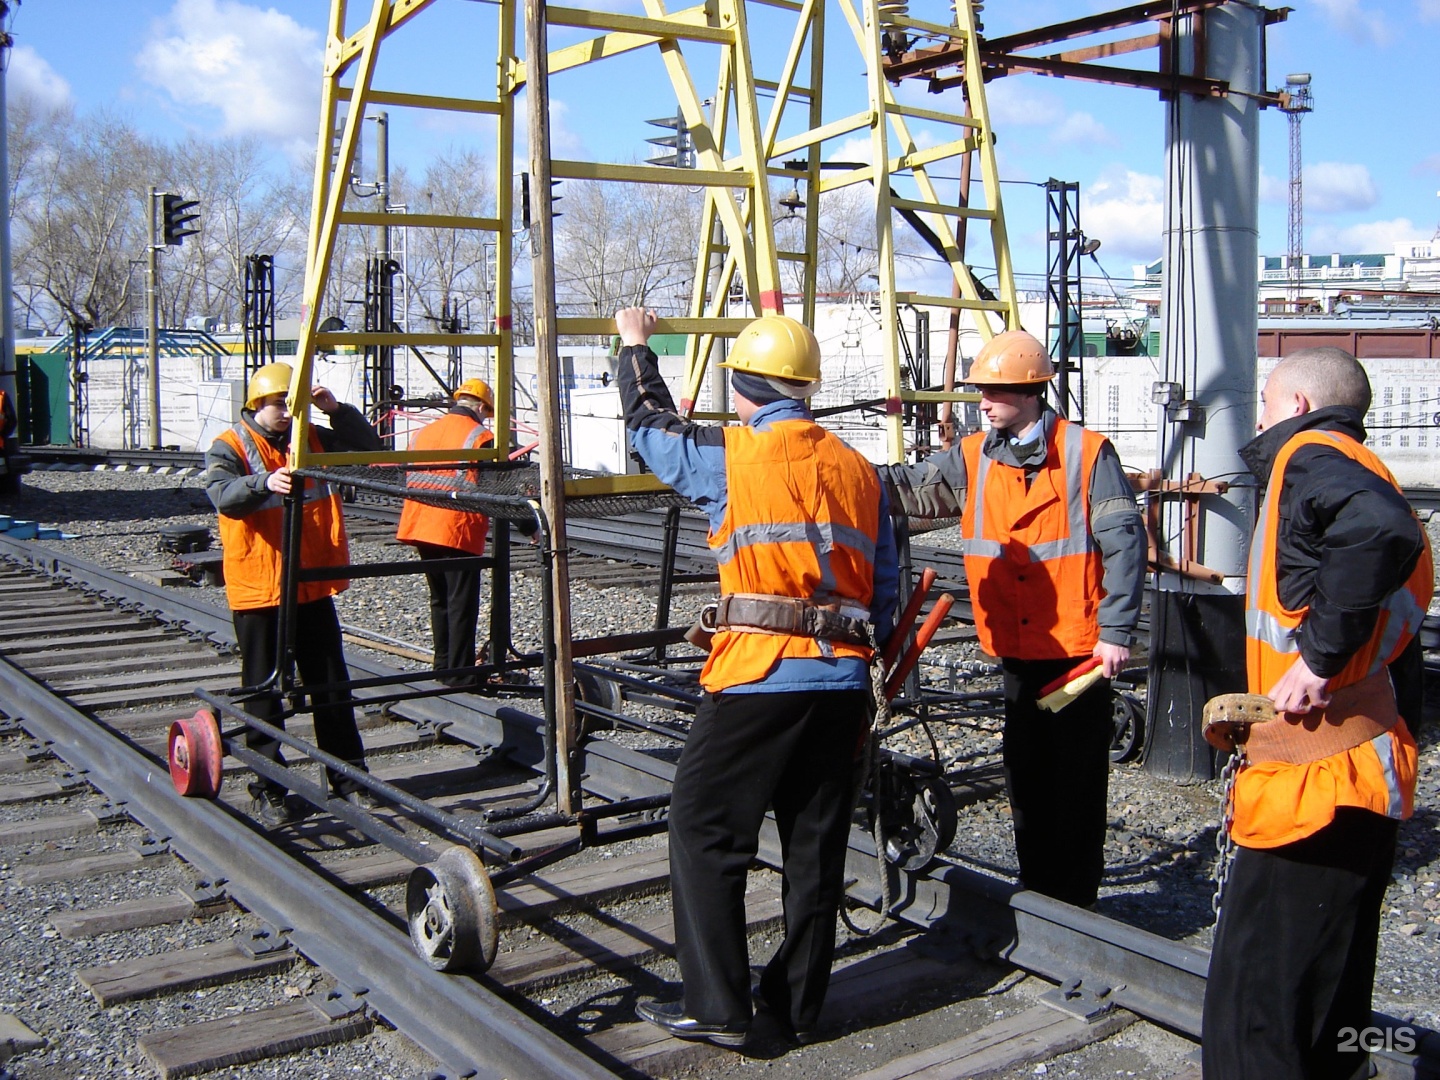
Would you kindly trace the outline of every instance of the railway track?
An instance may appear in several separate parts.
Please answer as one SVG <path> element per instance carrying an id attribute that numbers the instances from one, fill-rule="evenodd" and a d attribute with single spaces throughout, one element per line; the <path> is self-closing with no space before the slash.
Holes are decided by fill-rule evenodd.
<path id="1" fill-rule="evenodd" d="M 666 887 L 661 840 L 603 848 L 499 890 L 506 940 L 501 961 L 483 979 L 438 974 L 413 953 L 393 894 L 411 865 L 365 844 L 342 820 L 317 812 L 295 829 L 264 835 L 239 805 L 178 799 L 164 774 L 162 733 L 169 720 L 192 711 L 194 686 L 222 687 L 235 676 L 228 613 L 31 544 L 1 541 L 0 594 L 13 617 L 0 634 L 0 689 L 8 716 L 0 735 L 0 805 L 43 807 L 54 800 L 81 802 L 86 784 L 100 791 L 78 814 L 46 814 L 8 826 L 0 840 L 140 830 L 183 858 L 181 893 L 60 917 L 55 933 L 111 932 L 157 918 L 203 919 L 238 906 L 245 911 L 240 934 L 210 942 L 200 955 L 133 957 L 130 969 L 75 972 L 97 999 L 120 1002 L 130 993 L 178 993 L 202 980 L 260 979 L 283 967 L 311 991 L 244 1014 L 245 1023 L 147 1034 L 139 1051 L 164 1075 L 181 1075 L 221 1058 L 236 1061 L 304 1044 L 359 1036 L 382 1016 L 439 1063 L 438 1075 L 587 1076 L 625 1070 L 653 1075 L 685 1066 L 722 1076 L 733 1056 L 661 1038 L 627 1019 L 629 1007 L 585 1008 L 604 988 L 569 992 L 571 1008 L 543 1005 L 602 973 L 648 990 L 673 973 L 663 962 L 669 918 L 652 897 Z M 904 880 L 891 910 L 896 920 L 880 942 L 855 944 L 838 972 L 826 1022 L 830 1034 L 867 1030 L 924 1002 L 952 1012 L 1006 978 L 1007 964 L 1059 984 L 1048 1005 L 1031 999 L 959 1040 L 940 1037 L 921 1051 L 941 1075 L 965 1075 L 1039 1059 L 1106 1037 L 1136 1016 L 1193 1037 L 1198 1033 L 1205 954 L 1087 912 L 1075 911 L 958 865 L 939 861 Z M 436 801 L 514 801 L 541 757 L 537 725 L 512 703 L 466 696 L 422 699 L 365 722 L 365 739 L 377 772 Z M 664 792 L 672 775 L 666 760 L 600 739 L 586 747 L 586 788 L 602 800 Z M 127 869 L 158 879 L 167 855 L 156 844 L 142 852 L 114 851 L 23 868 L 35 883 Z M 873 907 L 879 902 L 873 842 L 859 829 L 852 839 L 852 898 Z M 1419 1076 L 1440 1057 L 1429 1035 L 1417 1054 L 1386 1057 L 1384 1076 Z M 774 874 L 759 870 L 751 920 L 758 935 L 774 924 Z M 915 1074 L 917 1058 L 897 1051 L 887 1065 L 846 1070 L 872 1079 Z M 357 679 L 390 673 L 381 663 L 351 657 Z M 773 837 L 767 837 L 760 861 L 778 864 Z"/>

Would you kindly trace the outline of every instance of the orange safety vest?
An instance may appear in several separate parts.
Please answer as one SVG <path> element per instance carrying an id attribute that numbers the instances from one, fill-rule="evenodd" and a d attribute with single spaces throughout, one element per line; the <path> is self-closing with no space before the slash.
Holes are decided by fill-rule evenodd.
<path id="1" fill-rule="evenodd" d="M 248 610 L 280 606 L 283 499 L 272 492 L 258 508 L 242 517 L 218 516 L 228 603 L 232 610 Z M 300 566 L 305 569 L 348 565 L 349 557 L 339 493 L 326 482 L 308 478 L 304 480 Z M 287 464 L 286 454 L 258 436 L 243 422 L 218 436 L 235 450 L 251 475 L 277 470 Z M 337 594 L 348 588 L 348 579 L 301 581 L 298 586 L 298 601 L 303 604 Z M 312 453 L 323 452 L 317 433 L 311 428 L 309 442 Z"/>
<path id="2" fill-rule="evenodd" d="M 1402 718 L 1389 730 L 1359 746 L 1306 764 L 1267 761 L 1247 764 L 1236 777 L 1232 793 L 1232 838 L 1242 846 L 1265 849 L 1288 844 L 1318 832 L 1332 821 L 1336 807 L 1358 807 L 1401 820 L 1412 814 L 1418 756 L 1415 743 Z M 1338 432 L 1317 430 L 1299 433 L 1286 443 L 1276 458 L 1258 520 L 1248 568 L 1246 624 L 1248 690 L 1264 696 L 1299 657 L 1298 632 L 1309 608 L 1287 609 L 1280 603 L 1276 573 L 1280 518 L 1278 506 L 1285 468 L 1296 450 L 1309 444 L 1333 448 L 1400 488 L 1380 458 L 1353 438 Z M 1434 572 L 1428 540 L 1408 582 L 1384 601 L 1372 637 L 1326 685 L 1330 692 L 1361 682 L 1395 660 L 1418 631 L 1433 594 Z M 1381 692 L 1393 695 L 1393 687 L 1386 681 Z"/>
<path id="3" fill-rule="evenodd" d="M 0 389 L 0 439 L 8 439 L 13 434 L 13 430 L 18 424 L 18 419 L 10 407 L 7 391 Z"/>
<path id="4" fill-rule="evenodd" d="M 875 549 L 879 531 L 880 487 L 873 465 L 834 435 L 810 420 L 783 420 L 762 431 L 746 426 L 724 428 L 728 503 L 723 522 L 709 537 L 709 545 L 718 562 L 721 593 L 753 593 L 809 599 L 826 604 L 839 604 L 843 615 L 869 620 L 873 593 Z M 762 680 L 781 659 L 829 656 L 870 659 L 873 651 L 866 646 L 802 636 L 721 629 L 717 632 L 699 681 L 707 691 L 714 692 Z"/>
<path id="5" fill-rule="evenodd" d="M 474 555 L 483 555 L 490 520 L 484 514 L 435 506 L 412 500 L 405 500 L 397 532 L 397 540 L 407 544 L 425 543 L 465 551 Z M 410 440 L 410 450 L 471 449 L 493 443 L 493 435 L 478 422 L 461 413 L 447 413 L 415 433 Z M 416 468 L 407 474 L 407 488 L 418 491 L 429 490 L 446 495 L 462 487 L 472 486 L 471 465 L 462 465 L 453 469 Z"/>
<path id="6" fill-rule="evenodd" d="M 966 436 L 961 444 L 967 470 L 967 490 L 960 524 L 965 566 L 979 644 L 991 656 L 1029 660 L 1064 659 L 1091 655 L 1099 638 L 1097 611 L 1103 595 L 1103 562 L 1090 530 L 1090 486 L 1095 462 L 1106 439 L 1058 417 L 1048 443 L 1046 461 L 1027 487 L 1025 469 L 997 462 L 982 453 L 985 432 Z"/>

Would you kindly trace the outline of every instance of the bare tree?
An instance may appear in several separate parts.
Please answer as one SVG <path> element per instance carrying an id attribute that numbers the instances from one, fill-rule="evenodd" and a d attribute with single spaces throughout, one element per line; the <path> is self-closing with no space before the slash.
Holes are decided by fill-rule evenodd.
<path id="1" fill-rule="evenodd" d="M 406 270 L 412 293 L 424 318 L 438 322 L 443 309 L 454 312 L 472 298 L 485 296 L 489 285 L 489 251 L 495 248 L 493 234 L 481 230 L 415 228 L 409 230 Z M 450 150 L 429 164 L 416 190 L 406 192 L 404 200 L 415 213 L 473 217 L 493 215 L 495 202 L 489 164 L 478 152 Z"/>
<path id="2" fill-rule="evenodd" d="M 590 181 L 567 181 L 564 186 L 562 215 L 556 222 L 557 300 L 563 312 L 606 317 L 620 306 L 641 304 L 672 311 L 683 310 L 688 303 L 693 279 L 700 224 L 701 196 L 682 186 L 624 184 Z"/>
<path id="3" fill-rule="evenodd" d="M 26 283 L 26 291 L 54 308 L 47 320 L 53 325 L 79 318 L 99 327 L 124 320 L 134 287 L 133 261 L 142 258 L 149 236 L 148 177 L 156 173 L 157 148 L 127 123 L 102 112 L 52 132 L 51 166 L 35 171 L 17 201 L 12 220 L 18 240 L 19 279 Z"/>
<path id="4" fill-rule="evenodd" d="M 816 283 L 817 294 L 842 297 L 875 291 L 871 278 L 878 272 L 879 256 L 875 222 L 874 188 L 865 184 L 854 184 L 827 192 L 820 197 Z M 915 259 L 925 245 L 907 223 L 897 217 L 893 233 L 897 260 Z M 805 222 L 799 215 L 776 221 L 777 238 L 783 246 L 798 250 L 803 244 Z M 787 262 L 782 265 L 782 276 L 789 291 L 799 292 L 802 288 L 802 271 L 799 263 Z"/>
<path id="5" fill-rule="evenodd" d="M 260 141 L 254 137 L 213 141 L 190 138 L 172 152 L 167 187 L 199 202 L 201 232 L 170 251 L 164 261 L 164 286 L 161 291 L 162 324 L 182 325 L 186 314 L 212 315 L 227 323 L 243 322 L 245 260 L 251 254 L 269 254 L 292 260 L 304 260 L 302 237 L 307 223 L 296 215 L 292 190 L 272 172 Z"/>

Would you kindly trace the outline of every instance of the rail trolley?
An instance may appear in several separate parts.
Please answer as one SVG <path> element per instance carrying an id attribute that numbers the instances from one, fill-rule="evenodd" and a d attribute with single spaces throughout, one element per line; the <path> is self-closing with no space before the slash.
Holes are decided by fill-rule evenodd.
<path id="1" fill-rule="evenodd" d="M 574 709 L 565 716 L 556 682 L 556 599 L 550 565 L 556 554 L 551 526 L 538 500 L 539 472 L 523 462 L 471 462 L 462 470 L 453 463 L 350 465 L 300 468 L 294 475 L 394 499 L 408 498 L 486 514 L 495 522 L 490 555 L 421 563 L 415 560 L 308 568 L 300 565 L 302 516 L 298 492 L 284 499 L 278 666 L 264 685 L 219 693 L 198 689 L 201 709 L 171 726 L 168 743 L 171 779 L 183 795 L 212 798 L 219 793 L 225 754 L 416 864 L 406 887 L 406 916 L 413 945 L 432 967 L 445 971 L 484 971 L 496 955 L 499 919 L 494 887 L 591 847 L 664 831 L 669 791 L 639 790 L 607 799 L 585 790 L 591 757 L 613 731 L 643 732 L 678 746 L 685 737 L 684 717 L 696 708 L 701 654 L 681 644 L 687 627 L 669 625 L 676 581 L 690 580 L 676 571 L 682 497 L 666 490 L 567 499 L 567 517 L 607 516 L 647 509 L 663 510 L 664 539 L 653 630 L 574 641 Z M 345 697 L 356 708 L 391 710 L 408 702 L 467 693 L 492 700 L 500 724 L 542 744 L 537 774 L 527 794 L 474 813 L 443 809 L 340 759 L 251 712 L 253 702 L 280 697 L 280 721 L 313 712 L 316 691 Z M 396 576 L 464 566 L 488 570 L 491 602 L 489 640 L 475 669 L 440 669 L 353 680 L 343 685 L 305 686 L 296 681 L 294 654 L 298 585 L 320 579 Z M 894 875 L 921 870 L 953 840 L 957 811 L 940 762 L 882 750 L 867 763 L 861 806 L 880 858 L 883 896 L 895 891 Z M 948 610 L 950 597 L 942 595 L 904 656 L 899 651 L 935 578 L 930 570 L 913 592 L 887 654 L 887 697 L 910 685 L 892 721 L 875 730 L 872 744 L 953 708 L 994 709 L 993 695 L 919 692 L 914 663 Z M 512 641 L 510 524 L 533 521 L 540 533 L 543 564 L 541 648 L 522 653 Z M 310 761 L 361 786 L 399 815 L 393 820 L 328 793 L 323 775 L 317 783 L 295 765 Z M 276 763 L 246 746 L 248 732 L 259 732 L 290 748 L 291 764 Z M 624 711 L 627 698 L 660 708 L 672 718 L 659 722 Z M 422 488 L 406 487 L 407 471 L 434 470 Z M 460 691 L 438 680 L 472 674 L 477 685 Z M 556 843 L 556 828 L 572 834 Z"/>

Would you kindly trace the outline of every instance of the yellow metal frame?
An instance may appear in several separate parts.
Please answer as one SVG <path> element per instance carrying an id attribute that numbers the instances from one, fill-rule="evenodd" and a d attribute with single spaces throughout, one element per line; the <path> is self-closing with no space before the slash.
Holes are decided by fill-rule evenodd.
<path id="1" fill-rule="evenodd" d="M 689 335 L 682 411 L 693 414 L 715 341 L 733 336 L 754 316 L 783 309 L 781 262 L 798 265 L 803 286 L 799 317 L 814 324 L 819 213 L 806 214 L 802 250 L 778 249 L 769 180 L 803 183 L 805 205 L 816 207 L 822 194 L 861 182 L 873 185 L 889 456 L 903 461 L 903 404 L 974 399 L 974 395 L 919 390 L 906 386 L 901 364 L 899 305 L 910 304 L 972 311 L 982 338 L 1019 320 L 973 11 L 968 0 L 956 4 L 954 26 L 925 22 L 874 0 L 713 0 L 671 12 L 662 0 L 645 0 L 643 16 L 574 7 L 548 7 L 546 23 L 594 32 L 592 37 L 547 53 L 547 79 L 624 54 L 655 48 L 676 97 L 698 161 L 696 170 L 556 159 L 550 164 L 553 177 L 705 188 L 693 294 L 686 317 L 662 320 L 660 331 Z M 528 66 L 515 47 L 519 0 L 496 3 L 498 50 L 493 98 L 475 99 L 418 94 L 372 85 L 379 51 L 391 33 L 416 30 L 435 0 L 372 0 L 369 19 L 357 32 L 344 35 L 348 0 L 333 0 L 326 49 L 314 199 L 298 357 L 290 395 L 297 431 L 291 450 L 292 464 L 430 461 L 407 451 L 341 455 L 309 453 L 306 435 L 315 350 L 370 344 L 488 346 L 495 350 L 496 430 L 509 431 L 512 414 L 513 333 L 510 326 L 513 247 L 511 178 L 515 167 L 515 98 L 527 80 Z M 319 334 L 316 320 L 340 226 L 376 225 L 477 230 L 494 233 L 497 252 L 496 327 L 489 333 Z M 443 215 L 385 215 L 344 209 L 346 183 L 366 109 L 372 103 L 496 116 L 496 217 L 466 218 Z M 883 76 L 883 36 L 902 31 L 963 44 L 969 116 L 901 103 Z M 898 209 L 917 213 L 940 239 L 959 297 L 902 292 L 896 284 L 894 218 Z M 865 109 L 829 117 L 825 109 L 826 15 L 833 2 L 847 23 L 865 79 Z M 998 280 L 994 300 L 981 299 L 952 227 L 958 218 L 988 229 Z M 978 154 L 984 205 L 961 207 L 939 195 L 931 172 L 965 154 Z M 795 16 L 779 69 L 762 74 L 755 69 L 747 19 L 763 11 L 768 19 Z M 821 171 L 827 143 L 864 130 L 869 132 L 871 164 L 841 172 Z M 719 49 L 717 85 L 708 101 L 695 86 L 684 49 L 689 48 Z M 555 329 L 562 336 L 611 334 L 609 317 L 558 318 Z M 936 146 L 923 146 L 911 131 L 913 122 L 952 127 L 956 136 Z M 506 455 L 505 439 L 490 448 L 445 452 L 447 460 L 500 460 Z M 657 489 L 652 476 L 601 483 L 605 491 Z M 735 281 L 743 283 L 749 311 L 732 316 L 726 302 Z M 344 105 L 338 148 L 330 144 Z"/>
<path id="2" fill-rule="evenodd" d="M 327 352 L 364 345 L 491 347 L 495 356 L 495 429 L 509 432 L 512 414 L 513 333 L 511 323 L 513 192 L 516 72 L 516 7 L 510 0 L 496 5 L 497 50 L 494 98 L 478 99 L 418 94 L 372 86 L 381 46 L 393 32 L 420 32 L 408 25 L 436 0 L 373 0 L 367 22 L 353 34 L 345 35 L 350 0 L 332 0 L 325 51 L 318 145 L 297 360 L 288 397 L 295 423 L 289 459 L 293 467 L 465 460 L 502 462 L 508 454 L 508 439 L 487 447 L 420 453 L 403 450 L 363 453 L 311 453 L 308 440 L 310 393 L 315 353 L 322 346 Z M 494 234 L 496 248 L 495 327 L 484 333 L 319 333 L 318 320 L 339 229 L 344 225 L 469 230 Z M 496 215 L 491 217 L 420 214 L 397 215 L 345 209 L 345 197 L 367 107 L 379 105 L 496 116 L 497 137 L 495 160 Z M 335 137 L 343 105 L 344 123 Z"/>

